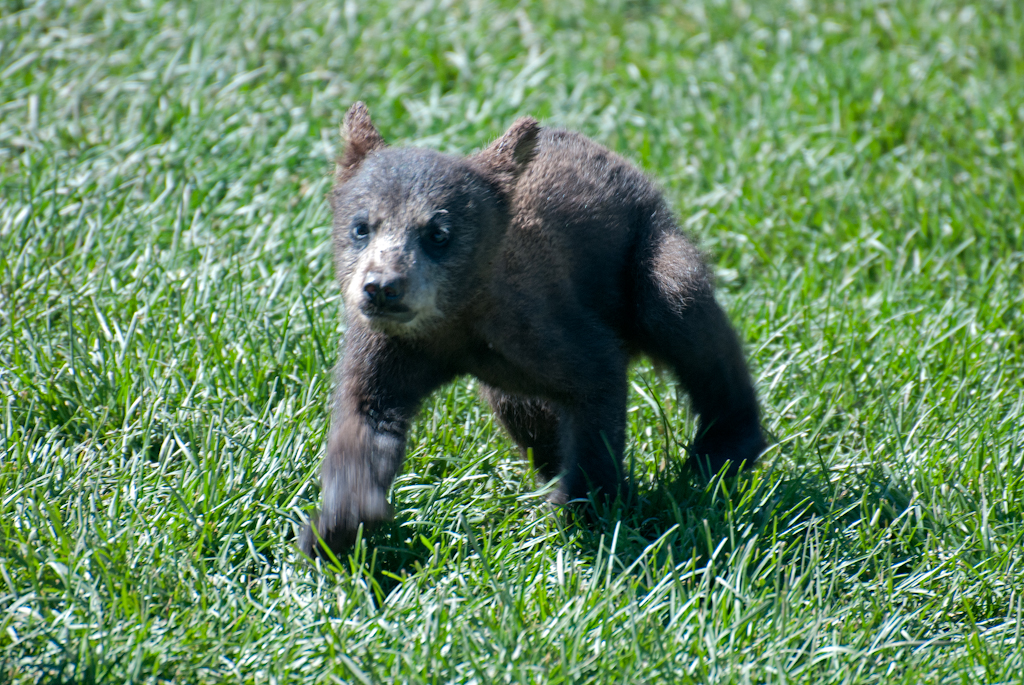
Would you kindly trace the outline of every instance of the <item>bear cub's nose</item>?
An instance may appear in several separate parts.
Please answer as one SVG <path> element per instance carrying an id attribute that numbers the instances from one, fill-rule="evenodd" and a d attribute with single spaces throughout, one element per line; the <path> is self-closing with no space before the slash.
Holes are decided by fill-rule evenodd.
<path id="1" fill-rule="evenodd" d="M 389 279 L 376 275 L 370 275 L 365 283 L 363 289 L 368 302 L 378 307 L 385 307 L 392 306 L 400 302 L 404 294 L 405 286 L 405 278 L 395 277 Z"/>

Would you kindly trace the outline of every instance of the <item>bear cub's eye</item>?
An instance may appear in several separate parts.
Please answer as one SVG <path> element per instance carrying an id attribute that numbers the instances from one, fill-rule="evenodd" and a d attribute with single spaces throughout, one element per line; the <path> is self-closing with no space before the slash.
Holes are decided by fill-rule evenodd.
<path id="1" fill-rule="evenodd" d="M 450 239 L 450 230 L 443 219 L 440 215 L 434 217 L 429 221 L 424 230 L 424 236 L 429 245 L 435 247 L 442 247 L 447 245 Z"/>
<path id="2" fill-rule="evenodd" d="M 362 240 L 369 236 L 370 228 L 367 218 L 360 216 L 354 219 L 351 226 L 351 235 L 357 241 Z"/>

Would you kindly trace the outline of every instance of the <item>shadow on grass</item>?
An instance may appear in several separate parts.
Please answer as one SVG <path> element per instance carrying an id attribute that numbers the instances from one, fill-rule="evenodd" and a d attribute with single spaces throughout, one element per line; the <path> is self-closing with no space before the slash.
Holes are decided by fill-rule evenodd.
<path id="1" fill-rule="evenodd" d="M 904 489 L 880 473 L 862 473 L 840 485 L 825 479 L 818 470 L 782 471 L 770 463 L 734 476 L 719 474 L 709 480 L 692 467 L 682 464 L 670 468 L 648 488 L 631 491 L 627 499 L 588 506 L 589 515 L 574 517 L 570 524 L 578 531 L 577 544 L 585 556 L 592 559 L 607 557 L 613 550 L 620 562 L 636 560 L 657 542 L 656 556 L 700 570 L 715 560 L 716 575 L 727 575 L 728 558 L 752 539 L 761 556 L 778 547 L 782 564 L 803 554 L 802 540 L 813 534 L 820 543 L 835 543 L 841 555 L 863 561 L 861 574 L 875 574 L 879 561 L 849 539 L 848 531 L 859 522 L 868 522 L 872 544 L 884 543 L 889 559 L 902 559 L 906 564 L 920 554 L 922 535 L 891 534 L 890 525 L 911 512 L 911 499 Z M 930 527 L 925 511 L 924 527 Z"/>
<path id="2" fill-rule="evenodd" d="M 780 561 L 800 555 L 803 545 L 793 543 L 813 533 L 821 542 L 836 542 L 852 556 L 863 555 L 863 549 L 843 537 L 851 526 L 862 520 L 871 520 L 871 529 L 880 539 L 887 526 L 907 513 L 911 497 L 882 473 L 861 473 L 843 480 L 842 484 L 826 479 L 818 468 L 780 470 L 776 461 L 736 475 L 721 474 L 709 479 L 686 463 L 672 464 L 648 487 L 631 487 L 626 496 L 611 502 L 591 502 L 563 509 L 563 534 L 544 544 L 574 545 L 589 560 L 607 559 L 613 549 L 619 563 L 631 564 L 657 542 L 659 564 L 667 560 L 699 570 L 715 559 L 716 574 L 727 574 L 727 559 L 741 546 L 754 539 L 760 554 L 768 554 L 781 542 Z M 443 536 L 457 530 L 461 536 L 463 525 L 447 520 L 449 530 L 440 530 L 436 524 L 415 521 L 415 514 L 408 511 L 375 529 L 357 549 L 348 551 L 339 560 L 345 570 L 372 580 L 379 603 L 406 578 L 437 562 L 431 540 L 442 546 L 440 565 L 453 550 L 444 548 Z M 917 556 L 918 540 L 893 536 L 886 543 L 893 557 L 909 560 Z M 484 524 L 479 536 L 502 536 L 499 525 L 489 528 Z M 532 506 L 548 506 L 519 501 L 524 513 Z M 875 564 L 867 560 L 863 573 L 873 573 Z"/>

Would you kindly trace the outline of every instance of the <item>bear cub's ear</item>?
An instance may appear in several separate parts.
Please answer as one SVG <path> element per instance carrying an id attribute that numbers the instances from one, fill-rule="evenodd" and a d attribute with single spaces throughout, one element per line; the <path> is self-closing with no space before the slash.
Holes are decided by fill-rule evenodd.
<path id="1" fill-rule="evenodd" d="M 344 183 L 353 176 L 361 163 L 370 152 L 386 147 L 385 141 L 372 122 L 367 107 L 362 101 L 353 104 L 345 115 L 341 129 L 341 136 L 345 145 L 343 153 L 338 159 L 335 178 L 338 184 Z"/>
<path id="2" fill-rule="evenodd" d="M 538 122 L 530 116 L 518 119 L 500 138 L 471 158 L 483 167 L 504 192 L 510 192 L 515 181 L 533 159 L 536 153 L 537 139 L 540 129 Z"/>

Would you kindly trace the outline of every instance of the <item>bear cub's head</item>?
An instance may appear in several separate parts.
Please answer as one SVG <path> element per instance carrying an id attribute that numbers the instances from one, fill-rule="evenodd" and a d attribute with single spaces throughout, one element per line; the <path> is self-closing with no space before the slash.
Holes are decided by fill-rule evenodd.
<path id="1" fill-rule="evenodd" d="M 346 114 L 342 128 L 345 147 L 337 165 L 335 184 L 329 197 L 333 212 L 333 238 L 336 270 L 349 320 L 359 318 L 373 329 L 394 337 L 413 338 L 427 336 L 473 303 L 486 281 L 493 255 L 509 223 L 512 194 L 518 177 L 533 159 L 539 127 L 533 118 L 520 119 L 492 145 L 469 158 L 458 158 L 426 149 L 388 147 L 372 122 L 365 104 L 357 101 Z"/>

